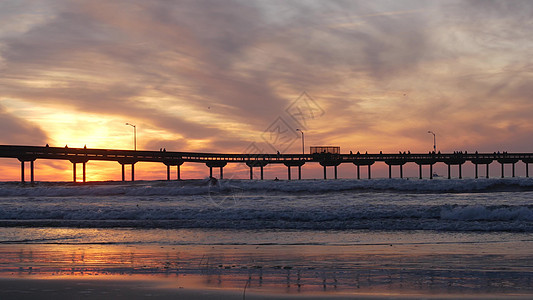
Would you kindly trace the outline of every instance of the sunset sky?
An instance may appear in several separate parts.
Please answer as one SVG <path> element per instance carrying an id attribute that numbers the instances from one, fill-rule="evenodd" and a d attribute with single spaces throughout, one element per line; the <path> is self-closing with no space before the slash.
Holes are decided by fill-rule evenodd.
<path id="1" fill-rule="evenodd" d="M 362 1 L 260 0 L 120 1 L 2 0 L 0 9 L 0 144 L 33 145 L 133 149 L 133 129 L 127 122 L 137 125 L 137 149 L 152 150 L 243 153 L 251 145 L 264 152 L 301 153 L 300 133 L 294 129 L 304 129 L 306 146 L 339 145 L 342 152 L 429 152 L 433 146 L 432 129 L 437 135 L 437 146 L 440 151 L 533 152 L 533 38 L 533 1 Z M 71 180 L 70 162 L 37 160 L 37 180 Z M 121 176 L 118 163 L 89 162 L 88 180 L 117 180 Z M 19 180 L 19 161 L 0 158 L 0 180 Z M 138 164 L 138 179 L 164 179 L 166 170 L 162 165 Z M 269 130 L 281 124 L 295 134 L 281 149 L 270 140 Z M 185 164 L 182 170 L 184 178 L 202 178 L 208 175 L 206 166 Z M 295 105 L 312 104 L 314 113 L 303 120 L 295 118 Z M 246 166 L 235 166 L 227 175 L 246 178 Z M 309 167 L 308 177 L 321 177 L 319 168 Z M 285 169 L 273 167 L 271 174 L 285 174 Z M 351 165 L 343 174 L 354 173 Z"/>

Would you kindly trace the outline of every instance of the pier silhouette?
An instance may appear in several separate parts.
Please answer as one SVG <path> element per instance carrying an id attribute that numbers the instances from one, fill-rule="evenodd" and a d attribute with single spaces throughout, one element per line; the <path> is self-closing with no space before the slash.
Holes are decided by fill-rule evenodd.
<path id="1" fill-rule="evenodd" d="M 361 166 L 367 168 L 369 180 L 371 176 L 371 166 L 377 162 L 383 162 L 389 166 L 389 178 L 392 178 L 392 167 L 398 167 L 400 172 L 400 178 L 403 178 L 403 166 L 408 163 L 416 163 L 419 167 L 419 179 L 423 178 L 423 166 L 429 167 L 429 178 L 433 179 L 433 165 L 437 163 L 445 163 L 448 167 L 448 178 L 451 179 L 451 166 L 458 167 L 459 178 L 462 178 L 462 167 L 467 161 L 475 165 L 475 178 L 479 178 L 478 165 L 485 165 L 485 177 L 489 178 L 489 165 L 495 161 L 501 164 L 501 177 L 504 177 L 504 166 L 508 164 L 512 165 L 512 177 L 515 177 L 515 164 L 519 162 L 525 163 L 526 177 L 529 177 L 529 164 L 533 162 L 533 153 L 464 153 L 460 152 L 450 153 L 437 153 L 433 152 L 422 154 L 409 153 L 387 154 L 358 154 L 325 153 L 303 154 L 236 154 L 160 151 L 139 151 L 129 150 L 52 147 L 0 145 L 0 158 L 15 158 L 21 162 L 21 181 L 25 183 L 25 164 L 29 161 L 30 169 L 30 181 L 34 183 L 34 163 L 38 159 L 69 160 L 73 166 L 73 182 L 77 177 L 77 164 L 82 164 L 82 181 L 86 182 L 86 163 L 92 160 L 118 162 L 122 168 L 122 181 L 126 181 L 125 170 L 126 165 L 131 165 L 131 181 L 135 180 L 135 164 L 139 162 L 156 162 L 164 164 L 167 168 L 167 180 L 171 180 L 171 167 L 175 166 L 177 170 L 177 179 L 181 180 L 181 173 L 180 166 L 186 163 L 204 163 L 209 169 L 209 175 L 213 178 L 213 168 L 219 168 L 219 178 L 223 180 L 223 168 L 229 163 L 245 163 L 249 168 L 250 179 L 253 179 L 254 168 L 259 168 L 261 181 L 264 177 L 264 167 L 270 164 L 284 164 L 287 168 L 287 179 L 292 180 L 291 168 L 298 167 L 298 179 L 301 179 L 302 166 L 308 163 L 319 163 L 324 169 L 324 179 L 327 179 L 327 167 L 334 167 L 334 178 L 337 179 L 337 169 L 339 165 L 344 163 L 355 164 L 357 171 L 357 179 L 361 179 Z"/>

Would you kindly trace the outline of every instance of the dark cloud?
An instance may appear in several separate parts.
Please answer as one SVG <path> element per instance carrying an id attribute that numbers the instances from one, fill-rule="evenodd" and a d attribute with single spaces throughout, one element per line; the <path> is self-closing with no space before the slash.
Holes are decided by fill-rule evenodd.
<path id="1" fill-rule="evenodd" d="M 0 136 L 0 144 L 36 145 L 43 145 L 47 143 L 48 138 L 44 132 L 37 126 L 29 122 L 10 113 L 0 104 L 0 128 L 2 129 L 2 133 Z"/>

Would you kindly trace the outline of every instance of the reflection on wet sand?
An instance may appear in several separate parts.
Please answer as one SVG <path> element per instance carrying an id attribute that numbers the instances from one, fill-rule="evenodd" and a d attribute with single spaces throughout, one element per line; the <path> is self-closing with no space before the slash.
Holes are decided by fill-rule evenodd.
<path id="1" fill-rule="evenodd" d="M 369 293 L 385 291 L 395 293 L 415 292 L 420 293 L 475 293 L 484 292 L 507 293 L 516 292 L 532 294 L 533 261 L 532 256 L 519 253 L 515 255 L 496 253 L 448 253 L 440 250 L 438 255 L 418 246 L 410 248 L 386 245 L 362 247 L 300 246 L 142 246 L 106 245 L 0 245 L 0 276 L 5 277 L 32 278 L 136 278 L 141 277 L 164 281 L 174 288 L 184 287 L 228 289 L 255 291 L 276 291 L 290 294 L 307 293 Z"/>

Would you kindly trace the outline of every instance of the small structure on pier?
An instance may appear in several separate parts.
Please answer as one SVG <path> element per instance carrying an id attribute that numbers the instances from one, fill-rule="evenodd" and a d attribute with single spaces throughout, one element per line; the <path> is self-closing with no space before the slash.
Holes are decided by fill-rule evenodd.
<path id="1" fill-rule="evenodd" d="M 341 161 L 339 158 L 340 152 L 340 146 L 310 146 L 310 153 L 314 159 L 320 160 L 320 165 L 323 166 L 324 179 L 327 179 L 327 170 L 326 170 L 328 166 L 334 166 L 334 178 L 337 179 L 337 167 L 340 165 Z"/>
<path id="2" fill-rule="evenodd" d="M 311 146 L 310 149 L 310 154 L 320 154 L 324 153 L 333 154 L 340 154 L 340 147 L 338 146 Z"/>

